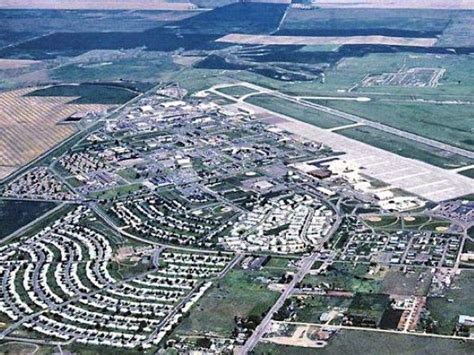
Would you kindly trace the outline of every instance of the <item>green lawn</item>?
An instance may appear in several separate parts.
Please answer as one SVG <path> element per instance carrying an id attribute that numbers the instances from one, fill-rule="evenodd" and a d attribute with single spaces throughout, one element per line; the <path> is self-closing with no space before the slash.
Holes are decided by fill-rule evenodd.
<path id="1" fill-rule="evenodd" d="M 246 102 L 293 118 L 306 123 L 323 128 L 332 128 L 353 123 L 354 122 L 331 115 L 312 108 L 277 97 L 262 94 L 253 96 L 247 99 Z"/>
<path id="2" fill-rule="evenodd" d="M 364 223 L 374 228 L 379 229 L 391 228 L 395 226 L 396 227 L 399 223 L 399 218 L 398 216 L 390 215 L 376 215 L 375 217 L 374 215 L 374 220 L 370 220 L 369 218 L 364 218 Z M 375 220 L 375 218 L 380 218 L 380 221 Z"/>
<path id="3" fill-rule="evenodd" d="M 144 186 L 139 183 L 134 183 L 127 185 L 123 185 L 106 190 L 94 192 L 90 194 L 90 197 L 94 198 L 105 199 L 111 199 L 127 195 L 139 190 Z"/>
<path id="4" fill-rule="evenodd" d="M 474 164 L 473 160 L 463 156 L 446 152 L 405 138 L 370 127 L 355 127 L 337 131 L 337 133 L 347 137 L 399 155 L 407 158 L 419 160 L 430 164 L 444 168 L 455 168 Z M 407 124 L 406 128 L 409 129 Z"/>
<path id="5" fill-rule="evenodd" d="M 232 270 L 224 279 L 217 281 L 215 285 L 198 301 L 194 308 L 190 310 L 190 315 L 177 327 L 177 334 L 196 334 L 211 333 L 220 336 L 230 336 L 235 326 L 234 317 L 263 316 L 273 304 L 278 299 L 279 293 L 267 289 L 266 285 L 262 284 L 257 278 L 262 277 L 270 277 L 281 275 L 281 272 Z"/>
<path id="6" fill-rule="evenodd" d="M 296 317 L 295 321 L 302 322 L 316 323 L 320 323 L 320 318 L 323 313 L 331 310 L 337 307 L 340 308 L 348 308 L 352 302 L 352 298 L 345 297 L 329 296 L 311 296 L 303 299 L 302 303 L 296 309 Z"/>
<path id="7" fill-rule="evenodd" d="M 369 264 L 358 264 L 340 263 L 336 262 L 328 268 L 328 270 L 322 274 L 316 275 L 307 275 L 302 282 L 303 286 L 320 286 L 324 288 L 348 291 L 351 292 L 378 293 L 381 287 L 381 280 L 376 277 L 368 276 Z"/>
<path id="8" fill-rule="evenodd" d="M 336 100 L 320 102 L 321 104 L 369 119 L 393 127 L 466 149 L 474 150 L 474 140 L 472 137 L 472 122 L 474 119 L 474 112 L 471 105 L 464 105 L 438 104 L 414 102 L 398 102 L 377 100 L 373 100 L 369 102 L 361 102 Z"/>
<path id="9" fill-rule="evenodd" d="M 444 334 L 452 334 L 454 328 L 460 315 L 474 315 L 474 299 L 472 296 L 472 291 L 474 288 L 474 271 L 468 270 L 470 271 L 463 271 L 460 275 L 456 277 L 454 282 L 450 289 L 446 293 L 445 297 L 429 297 L 427 301 L 427 307 L 433 320 L 438 322 L 437 328 L 439 333 Z"/>
<path id="10" fill-rule="evenodd" d="M 237 98 L 239 98 L 245 95 L 256 92 L 252 89 L 245 86 L 240 85 L 236 85 L 234 86 L 226 87 L 218 89 L 217 91 L 221 92 L 227 95 Z"/>

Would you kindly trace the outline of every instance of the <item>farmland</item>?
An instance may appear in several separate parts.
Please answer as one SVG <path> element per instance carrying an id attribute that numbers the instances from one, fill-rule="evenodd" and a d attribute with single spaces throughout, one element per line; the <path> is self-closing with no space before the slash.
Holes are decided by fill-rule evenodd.
<path id="1" fill-rule="evenodd" d="M 190 10 L 195 9 L 195 6 L 186 0 L 178 1 L 170 1 L 164 0 L 154 1 L 144 0 L 131 2 L 122 0 L 116 1 L 103 1 L 99 3 L 95 1 L 82 1 L 80 2 L 68 0 L 59 2 L 50 0 L 40 0 L 35 2 L 33 6 L 31 2 L 23 0 L 12 0 L 1 6 L 1 8 L 20 9 L 45 9 L 68 10 L 89 10 L 93 9 L 98 10 L 178 10 Z"/>
<path id="2" fill-rule="evenodd" d="M 67 104 L 75 98 L 67 97 L 31 97 L 25 96 L 36 89 L 21 89 L 0 94 L 0 105 L 4 108 L 0 113 L 0 129 L 2 136 L 0 143 L 0 151 L 6 152 L 0 156 L 0 178 L 4 178 L 17 169 L 40 155 L 77 131 L 72 125 L 59 125 L 58 123 L 78 111 L 92 111 L 99 112 L 104 110 L 109 106 L 99 105 L 85 105 Z"/>
<path id="3" fill-rule="evenodd" d="M 73 99 L 68 104 L 98 104 L 107 105 L 122 104 L 134 98 L 138 93 L 135 88 L 130 88 L 113 83 L 109 84 L 86 84 L 74 85 L 56 85 L 47 87 L 43 89 L 36 90 L 28 94 L 29 97 L 72 97 Z"/>

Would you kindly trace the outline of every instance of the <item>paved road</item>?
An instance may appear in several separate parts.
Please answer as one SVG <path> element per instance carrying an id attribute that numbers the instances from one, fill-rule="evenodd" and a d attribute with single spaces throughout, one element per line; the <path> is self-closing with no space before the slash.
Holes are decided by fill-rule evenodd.
<path id="1" fill-rule="evenodd" d="M 312 266 L 320 255 L 319 251 L 315 251 L 314 253 L 301 259 L 301 264 L 298 271 L 282 293 L 276 302 L 243 346 L 239 349 L 238 353 L 244 355 L 249 353 L 256 345 L 265 333 L 267 330 L 275 313 L 282 307 L 285 301 L 291 294 L 298 283 L 302 281 L 306 274 L 310 271 Z M 320 242 L 319 247 L 321 247 L 326 241 L 330 239 L 337 230 L 342 220 L 342 215 L 339 206 L 334 204 L 329 201 L 324 201 L 327 203 L 333 208 L 336 214 L 336 220 L 327 235 Z M 305 189 L 309 194 L 315 194 L 309 189 Z"/>
<path id="2" fill-rule="evenodd" d="M 10 325 L 0 333 L 0 341 L 6 337 L 12 332 L 17 329 L 23 324 L 27 322 L 31 321 L 40 315 L 47 312 L 51 310 L 57 310 L 63 307 L 78 301 L 81 298 L 85 296 L 90 297 L 121 285 L 128 282 L 145 278 L 149 274 L 156 272 L 156 268 L 148 271 L 119 280 L 116 282 L 109 282 L 102 288 L 86 293 L 81 294 L 71 298 L 64 302 L 59 304 L 54 304 L 47 309 L 43 309 L 37 312 L 24 316 L 14 323 Z M 6 272 L 2 282 L 2 287 L 6 287 L 7 280 L 8 276 L 8 272 Z M 12 307 L 16 308 L 15 303 L 8 299 L 6 299 L 7 303 Z M 77 336 L 77 334 L 71 334 L 67 333 L 71 336 Z M 19 311 L 19 315 L 23 312 Z"/>
<path id="3" fill-rule="evenodd" d="M 309 271 L 314 263 L 316 259 L 319 255 L 319 253 L 314 253 L 302 259 L 300 268 L 283 292 L 259 325 L 254 331 L 251 336 L 247 339 L 246 343 L 239 349 L 238 353 L 244 355 L 249 353 L 256 345 L 261 338 L 265 333 L 274 315 L 283 305 L 286 299 L 289 297 L 297 283 L 299 283 Z"/>

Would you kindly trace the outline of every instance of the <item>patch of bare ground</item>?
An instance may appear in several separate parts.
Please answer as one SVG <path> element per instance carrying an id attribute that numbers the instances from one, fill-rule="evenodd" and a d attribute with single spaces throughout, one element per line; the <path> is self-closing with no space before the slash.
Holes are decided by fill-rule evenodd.
<path id="1" fill-rule="evenodd" d="M 279 36 L 238 34 L 232 33 L 215 40 L 218 42 L 257 45 L 341 45 L 348 44 L 359 45 L 363 44 L 386 45 L 404 46 L 431 47 L 436 44 L 438 38 L 419 38 L 397 37 L 381 36 L 377 35 L 367 36 L 330 37 L 304 36 Z"/>
<path id="2" fill-rule="evenodd" d="M 314 5 L 321 8 L 377 8 L 400 9 L 474 9 L 474 1 L 470 0 L 392 0 L 317 0 Z"/>
<path id="3" fill-rule="evenodd" d="M 70 10 L 169 10 L 180 11 L 197 9 L 196 5 L 191 3 L 186 0 L 180 1 L 154 0 L 83 0 L 79 1 L 75 0 L 63 0 L 59 1 L 55 0 L 37 0 L 33 1 L 29 0 L 5 0 L 0 2 L 0 8 L 15 9 L 47 9 Z"/>
<path id="4" fill-rule="evenodd" d="M 11 59 L 1 59 L 0 57 L 0 70 L 15 69 L 19 69 L 24 68 L 36 63 L 39 63 L 39 61 L 31 60 Z"/>

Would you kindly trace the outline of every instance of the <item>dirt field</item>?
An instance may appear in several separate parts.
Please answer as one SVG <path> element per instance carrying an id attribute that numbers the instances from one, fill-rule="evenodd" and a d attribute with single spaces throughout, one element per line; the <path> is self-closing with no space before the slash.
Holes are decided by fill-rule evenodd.
<path id="1" fill-rule="evenodd" d="M 0 8 L 9 9 L 59 9 L 63 10 L 68 9 L 77 9 L 84 10 L 88 9 L 113 10 L 125 9 L 130 10 L 185 10 L 197 9 L 195 5 L 190 3 L 186 0 L 183 0 L 179 2 L 175 1 L 161 0 L 136 0 L 132 1 L 128 0 L 104 0 L 100 1 L 94 0 L 83 0 L 79 1 L 75 0 L 63 0 L 59 1 L 55 0 L 37 0 L 33 1 L 29 0 L 5 0 L 0 2 Z"/>
<path id="2" fill-rule="evenodd" d="M 22 68 L 27 67 L 33 64 L 38 63 L 38 61 L 30 60 L 9 59 L 0 59 L 0 70 L 11 69 L 18 69 Z"/>
<path id="3" fill-rule="evenodd" d="M 429 9 L 474 9 L 474 2 L 471 0 L 398 0 L 391 0 L 320 0 L 316 2 L 318 7 L 327 8 L 377 8 L 420 9 L 426 8 Z"/>
<path id="4" fill-rule="evenodd" d="M 76 97 L 24 97 L 24 95 L 37 89 L 29 88 L 0 93 L 0 179 L 5 177 L 23 165 L 32 160 L 68 137 L 76 131 L 74 125 L 58 125 L 56 124 L 77 111 L 101 111 L 109 107 L 105 105 L 88 105 L 66 104 Z"/>
<path id="5" fill-rule="evenodd" d="M 332 45 L 355 44 L 376 44 L 391 45 L 406 46 L 431 47 L 435 45 L 437 41 L 437 38 L 415 38 L 399 37 L 377 36 L 361 36 L 339 37 L 327 37 L 305 36 L 279 36 L 257 35 L 234 34 L 230 34 L 215 40 L 218 42 L 243 44 L 262 45 Z"/>

